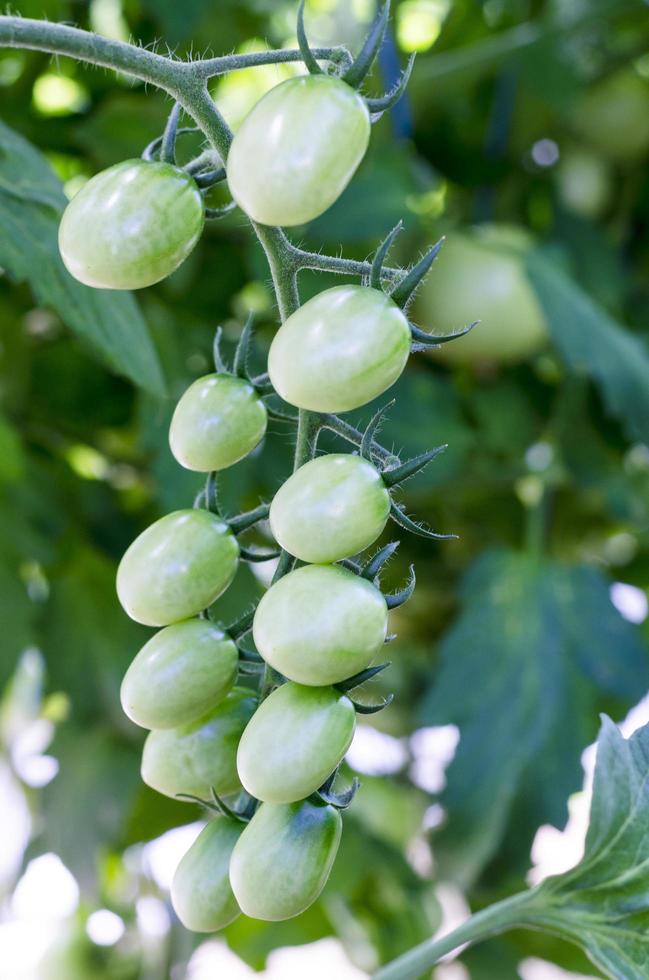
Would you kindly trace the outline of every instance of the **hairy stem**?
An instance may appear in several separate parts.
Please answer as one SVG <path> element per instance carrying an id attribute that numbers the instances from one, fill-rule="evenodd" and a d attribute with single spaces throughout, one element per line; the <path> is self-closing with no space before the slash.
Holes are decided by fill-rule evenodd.
<path id="1" fill-rule="evenodd" d="M 249 52 L 200 60 L 192 62 L 192 71 L 196 77 L 209 78 L 234 71 L 252 67 L 281 63 L 302 62 L 304 59 L 299 49 L 278 49 L 265 51 Z M 352 56 L 346 48 L 341 46 L 311 49 L 316 60 L 328 61 L 339 66 L 343 69 L 352 62 Z"/>
<path id="2" fill-rule="evenodd" d="M 345 420 L 334 414 L 326 414 L 319 415 L 319 423 L 321 428 L 330 430 L 356 447 L 360 447 L 363 439 L 363 433 Z M 374 454 L 385 463 L 393 464 L 399 462 L 399 457 L 383 447 L 378 443 L 372 440 L 371 447 Z"/>
<path id="3" fill-rule="evenodd" d="M 442 958 L 465 944 L 477 942 L 500 934 L 512 928 L 528 925 L 526 914 L 534 899 L 534 892 L 523 892 L 488 907 L 475 914 L 460 926 L 442 938 L 428 940 L 414 947 L 404 954 L 380 969 L 373 976 L 373 980 L 415 980 L 432 969 Z"/>

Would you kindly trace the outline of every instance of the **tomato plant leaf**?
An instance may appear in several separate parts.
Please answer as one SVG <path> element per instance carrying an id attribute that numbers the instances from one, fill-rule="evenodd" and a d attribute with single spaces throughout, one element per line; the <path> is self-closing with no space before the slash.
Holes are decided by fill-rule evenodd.
<path id="1" fill-rule="evenodd" d="M 539 251 L 533 251 L 526 258 L 527 271 L 548 320 L 552 339 L 569 368 L 592 378 L 600 391 L 609 412 L 620 420 L 630 437 L 646 441 L 649 437 L 649 350 L 640 339 L 613 319 L 603 308 L 594 301 L 560 268 Z"/>
<path id="2" fill-rule="evenodd" d="M 40 153 L 19 135 L 0 122 L 0 221 L 3 231 L 0 241 L 0 264 L 15 281 L 29 283 L 36 302 L 53 309 L 68 327 L 103 356 L 114 369 L 157 396 L 164 395 L 165 386 L 156 350 L 136 301 L 130 293 L 91 289 L 74 280 L 65 268 L 59 254 L 57 240 L 60 214 L 67 203 L 59 182 Z"/>
<path id="3" fill-rule="evenodd" d="M 520 553 L 502 551 L 485 554 L 471 567 L 462 586 L 463 611 L 444 638 L 441 647 L 442 668 L 423 706 L 423 720 L 428 724 L 457 723 L 462 734 L 456 756 L 447 773 L 448 781 L 442 800 L 449 818 L 437 838 L 437 858 L 449 873 L 467 882 L 474 880 L 501 843 L 516 806 L 516 837 L 527 854 L 535 830 L 542 822 L 562 823 L 566 818 L 565 800 L 581 783 L 580 753 L 594 737 L 593 719 L 607 697 L 620 704 L 633 704 L 649 684 L 649 673 L 645 651 L 637 629 L 621 617 L 610 601 L 608 581 L 594 568 L 537 560 Z"/>
<path id="4" fill-rule="evenodd" d="M 575 868 L 563 874 L 546 879 L 535 891 L 529 917 L 531 924 L 579 944 L 602 971 L 615 980 L 636 980 L 649 972 L 649 725 L 640 728 L 626 741 L 611 720 L 604 716 L 598 743 L 589 828 L 583 858 Z"/>

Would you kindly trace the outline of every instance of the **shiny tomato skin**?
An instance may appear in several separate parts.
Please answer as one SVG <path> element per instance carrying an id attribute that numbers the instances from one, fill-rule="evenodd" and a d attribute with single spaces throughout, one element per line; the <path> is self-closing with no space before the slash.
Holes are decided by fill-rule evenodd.
<path id="1" fill-rule="evenodd" d="M 230 862 L 230 879 L 233 891 L 241 910 L 250 917 L 267 921 L 279 921 L 294 917 L 307 909 L 317 898 L 325 885 L 338 849 L 342 827 L 340 813 L 331 806 L 320 806 L 307 800 L 286 805 L 265 803 L 260 806 L 235 845 Z"/>
<path id="2" fill-rule="evenodd" d="M 192 619 L 169 626 L 156 633 L 137 654 L 126 672 L 121 687 L 121 700 L 124 713 L 135 723 L 147 729 L 173 728 L 190 723 L 203 716 L 226 696 L 236 681 L 238 669 L 238 653 L 235 643 L 219 626 L 207 620 Z"/>
<path id="3" fill-rule="evenodd" d="M 273 691 L 261 704 L 249 722 L 239 744 L 237 766 L 242 785 L 251 795 L 265 802 L 276 803 L 291 803 L 304 799 L 317 790 L 340 763 L 351 743 L 355 728 L 355 710 L 349 698 L 332 687 L 306 687 L 288 681 Z"/>
<path id="4" fill-rule="evenodd" d="M 255 692 L 236 686 L 209 715 L 192 724 L 174 729 L 150 731 L 144 745 L 141 770 L 143 781 L 157 792 L 173 798 L 181 794 L 188 794 L 210 801 L 212 787 L 220 797 L 240 791 L 241 786 L 236 767 L 236 753 L 240 738 L 257 705 Z"/>
<path id="5" fill-rule="evenodd" d="M 218 471 L 233 465 L 249 454 L 266 434 L 267 412 L 263 402 L 251 384 L 243 379 L 225 374 L 211 374 L 198 379 L 181 396 L 173 415 L 169 433 L 170 447 L 175 458 L 185 468 L 198 472 Z"/>
<path id="6" fill-rule="evenodd" d="M 340 566 L 334 565 L 307 565 L 291 572 L 272 585 L 262 598 L 255 612 L 253 634 L 258 651 L 271 666 L 286 677 L 303 685 L 326 685 L 338 683 L 365 669 L 381 650 L 386 637 L 388 617 L 387 605 L 380 591 L 369 581 Z"/>
<path id="7" fill-rule="evenodd" d="M 173 878 L 170 893 L 173 907 L 184 927 L 195 932 L 218 932 L 237 918 L 240 912 L 229 881 L 229 867 L 232 851 L 245 825 L 240 821 L 223 816 L 215 816 L 203 829 L 196 840 L 180 861 Z"/>
<path id="8" fill-rule="evenodd" d="M 390 510 L 390 497 L 376 468 L 363 458 L 349 454 L 329 454 L 307 462 L 289 477 L 276 494 L 270 507 L 270 524 L 273 535 L 282 548 L 303 561 L 316 564 L 331 563 L 360 552 L 372 544 L 384 529 Z"/>
<path id="9" fill-rule="evenodd" d="M 344 412 L 368 403 L 388 389 L 401 375 L 410 354 L 411 336 L 407 318 L 395 303 L 382 291 L 358 285 L 344 285 L 325 290 L 309 300 L 286 320 L 273 339 L 269 353 L 268 370 L 273 386 L 285 401 L 299 408 L 321 412 Z"/>
<path id="10" fill-rule="evenodd" d="M 228 186 L 235 201 L 254 221 L 267 225 L 294 226 L 310 221 L 328 209 L 347 186 L 363 157 L 369 143 L 370 129 L 369 111 L 362 97 L 342 80 L 323 75 L 307 75 L 290 79 L 276 86 L 255 105 L 235 134 L 227 160 Z"/>
<path id="11" fill-rule="evenodd" d="M 130 159 L 109 168 L 89 180 L 69 203 L 62 217 L 59 230 L 59 248 L 64 264 L 74 278 L 90 287 L 127 290 L 143 288 L 158 282 L 176 270 L 194 248 L 202 232 L 204 221 L 204 205 L 199 189 L 192 177 L 179 168 L 167 163 Z"/>
<path id="12" fill-rule="evenodd" d="M 147 528 L 128 548 L 119 565 L 117 575 L 117 591 L 121 604 L 132 619 L 149 626 L 165 626 L 195 616 L 218 598 L 232 581 L 238 565 L 239 549 L 236 539 L 225 522 L 207 510 L 187 509 L 170 513 Z"/>

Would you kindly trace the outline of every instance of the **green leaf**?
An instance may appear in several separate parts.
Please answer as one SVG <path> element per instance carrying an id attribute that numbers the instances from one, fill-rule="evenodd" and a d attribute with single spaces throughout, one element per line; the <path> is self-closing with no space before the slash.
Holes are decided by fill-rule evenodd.
<path id="1" fill-rule="evenodd" d="M 618 323 L 600 306 L 587 295 L 567 274 L 548 259 L 542 252 L 535 251 L 528 254 L 526 261 L 527 271 L 548 320 L 552 339 L 570 369 L 592 378 L 600 391 L 609 412 L 620 420 L 631 438 L 647 441 L 649 437 L 649 351 L 642 341 Z"/>
<path id="2" fill-rule="evenodd" d="M 625 704 L 634 703 L 649 684 L 646 652 L 637 629 L 622 618 L 609 600 L 608 582 L 596 569 L 533 559 L 525 555 L 504 551 L 485 554 L 470 568 L 462 587 L 464 610 L 441 643 L 442 668 L 429 696 L 423 702 L 423 721 L 430 724 L 457 723 L 461 738 L 442 800 L 448 814 L 447 826 L 438 834 L 436 854 L 444 871 L 467 883 L 474 880 L 502 842 L 517 804 L 516 840 L 527 849 L 537 827 L 545 821 L 561 825 L 566 816 L 565 800 L 581 783 L 580 751 L 594 738 L 593 721 L 605 695 Z"/>
<path id="3" fill-rule="evenodd" d="M 611 720 L 604 715 L 598 745 L 590 819 L 584 857 L 572 871 L 546 879 L 535 891 L 531 907 L 526 916 L 528 924 L 547 930 L 582 946 L 594 963 L 608 976 L 617 980 L 634 980 L 649 975 L 649 725 L 640 728 L 626 741 Z"/>
<path id="4" fill-rule="evenodd" d="M 59 218 L 67 202 L 59 183 L 41 154 L 24 139 L 0 121 L 0 222 L 2 229 L 0 240 L 0 264 L 16 282 L 29 282 L 36 302 L 53 309 L 74 332 L 100 352 L 112 368 L 159 397 L 164 394 L 165 386 L 156 351 L 135 299 L 130 293 L 91 289 L 74 280 L 65 269 L 59 254 L 57 241 Z"/>

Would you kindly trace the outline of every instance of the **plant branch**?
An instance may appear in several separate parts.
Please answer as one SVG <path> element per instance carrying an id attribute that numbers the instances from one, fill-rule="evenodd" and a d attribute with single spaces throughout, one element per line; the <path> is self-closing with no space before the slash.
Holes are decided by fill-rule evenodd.
<path id="1" fill-rule="evenodd" d="M 191 62 L 192 73 L 197 77 L 210 78 L 233 71 L 254 67 L 272 64 L 300 62 L 305 62 L 300 49 L 279 49 L 228 55 Z M 352 63 L 352 56 L 346 48 L 340 46 L 311 49 L 316 60 L 328 61 L 343 68 Z"/>
<path id="2" fill-rule="evenodd" d="M 102 67 L 127 73 L 157 86 L 174 95 L 180 80 L 186 76 L 191 66 L 135 45 L 114 40 L 67 25 L 14 16 L 0 16 L 0 47 L 20 48 L 67 56 Z"/>
<path id="3" fill-rule="evenodd" d="M 312 252 L 304 250 L 287 241 L 288 249 L 288 256 L 296 272 L 307 269 L 364 277 L 370 275 L 372 270 L 372 263 L 368 261 L 360 261 L 334 256 L 325 255 L 318 252 Z M 390 283 L 396 282 L 403 276 L 406 270 L 398 268 L 383 267 L 381 271 L 381 278 Z"/>
<path id="4" fill-rule="evenodd" d="M 321 428 L 330 430 L 338 435 L 356 447 L 360 448 L 363 438 L 363 433 L 352 425 L 336 415 L 332 414 L 321 414 L 319 417 L 319 424 Z M 382 446 L 377 442 L 373 440 L 371 444 L 371 449 L 375 456 L 387 463 L 395 464 L 400 462 L 399 457 Z"/>
<path id="5" fill-rule="evenodd" d="M 530 891 L 518 894 L 481 910 L 449 934 L 439 939 L 426 940 L 380 969 L 373 976 L 373 980 L 415 980 L 432 969 L 442 958 L 465 944 L 480 941 L 500 934 L 512 928 L 533 924 L 526 917 L 526 912 L 534 901 L 535 893 Z"/>

